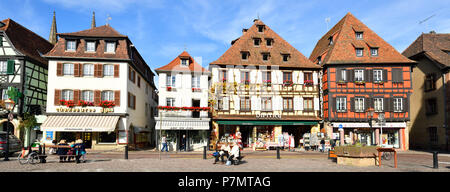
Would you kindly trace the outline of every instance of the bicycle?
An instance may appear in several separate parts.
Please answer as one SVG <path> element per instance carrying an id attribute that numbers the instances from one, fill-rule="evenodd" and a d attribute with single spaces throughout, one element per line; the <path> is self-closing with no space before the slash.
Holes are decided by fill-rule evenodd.
<path id="1" fill-rule="evenodd" d="M 26 151 L 24 148 L 20 154 L 19 153 L 18 160 L 20 164 L 25 164 L 27 164 L 25 163 L 34 164 L 39 163 L 40 161 L 38 153 L 36 151 L 32 151 L 32 152 L 25 155 Z"/>

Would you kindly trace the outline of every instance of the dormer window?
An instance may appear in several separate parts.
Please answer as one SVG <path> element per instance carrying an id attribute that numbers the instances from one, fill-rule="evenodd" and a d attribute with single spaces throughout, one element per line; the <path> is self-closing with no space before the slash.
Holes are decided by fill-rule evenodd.
<path id="1" fill-rule="evenodd" d="M 264 32 L 264 25 L 259 25 L 257 26 L 258 28 L 258 32 Z"/>
<path id="2" fill-rule="evenodd" d="M 95 52 L 95 48 L 96 44 L 95 46 L 95 41 L 86 41 L 86 51 L 89 52 Z"/>
<path id="3" fill-rule="evenodd" d="M 268 46 L 272 46 L 273 42 L 273 39 L 269 38 L 267 38 L 266 41 L 266 45 Z"/>
<path id="4" fill-rule="evenodd" d="M 285 62 L 287 62 L 289 60 L 290 56 L 290 54 L 282 54 L 283 60 Z"/>
<path id="5" fill-rule="evenodd" d="M 320 65 L 322 63 L 321 58 L 321 57 L 320 55 L 317 59 L 318 62 L 316 63 Z"/>
<path id="6" fill-rule="evenodd" d="M 356 36 L 356 39 L 361 40 L 363 39 L 363 32 L 355 32 Z"/>
<path id="7" fill-rule="evenodd" d="M 362 57 L 363 55 L 363 48 L 356 48 L 356 56 L 358 57 Z"/>
<path id="8" fill-rule="evenodd" d="M 76 40 L 67 40 L 66 43 L 66 51 L 76 51 Z"/>
<path id="9" fill-rule="evenodd" d="M 328 38 L 329 42 L 328 45 L 332 45 L 333 43 L 333 36 L 331 36 Z"/>
<path id="10" fill-rule="evenodd" d="M 249 54 L 249 52 L 243 51 L 242 53 L 241 51 L 241 56 L 242 60 L 248 60 Z"/>
<path id="11" fill-rule="evenodd" d="M 189 64 L 189 60 L 187 59 L 181 59 L 181 64 L 182 66 L 186 66 L 186 68 Z"/>
<path id="12" fill-rule="evenodd" d="M 378 48 L 370 48 L 371 54 L 371 56 L 378 56 Z"/>
<path id="13" fill-rule="evenodd" d="M 254 46 L 260 46 L 261 39 L 259 38 L 255 38 L 253 39 L 254 41 Z"/>
<path id="14" fill-rule="evenodd" d="M 105 52 L 110 53 L 115 53 L 116 42 L 115 44 L 115 42 L 106 42 L 106 48 Z"/>
<path id="15" fill-rule="evenodd" d="M 268 61 L 270 56 L 270 53 L 262 53 L 262 57 L 263 61 Z"/>

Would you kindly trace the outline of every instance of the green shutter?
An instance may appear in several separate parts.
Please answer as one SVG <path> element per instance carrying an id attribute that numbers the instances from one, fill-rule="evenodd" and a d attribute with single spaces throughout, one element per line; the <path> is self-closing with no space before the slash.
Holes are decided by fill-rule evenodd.
<path id="1" fill-rule="evenodd" d="M 0 47 L 4 46 L 3 45 L 3 38 L 4 37 L 0 36 Z"/>
<path id="2" fill-rule="evenodd" d="M 15 68 L 15 61 L 13 60 L 8 60 L 7 63 L 7 74 L 10 75 L 14 74 Z"/>

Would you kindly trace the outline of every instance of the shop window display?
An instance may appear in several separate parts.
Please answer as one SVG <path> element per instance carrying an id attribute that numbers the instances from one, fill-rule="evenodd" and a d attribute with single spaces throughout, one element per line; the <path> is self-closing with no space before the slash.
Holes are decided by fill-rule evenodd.
<path id="1" fill-rule="evenodd" d="M 116 141 L 116 133 L 114 132 L 109 132 L 111 133 L 105 132 L 100 132 L 99 135 L 99 141 L 97 142 L 102 143 L 115 143 Z"/>

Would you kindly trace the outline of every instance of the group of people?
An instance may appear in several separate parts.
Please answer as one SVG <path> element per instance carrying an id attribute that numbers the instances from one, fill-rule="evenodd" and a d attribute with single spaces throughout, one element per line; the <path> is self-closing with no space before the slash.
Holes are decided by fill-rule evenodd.
<path id="1" fill-rule="evenodd" d="M 217 164 L 218 161 L 219 163 L 219 158 L 221 159 L 221 163 L 224 164 L 225 163 L 224 158 L 226 157 L 227 159 L 230 163 L 240 159 L 240 148 L 238 143 L 236 142 L 234 142 L 229 145 L 230 144 L 217 145 L 216 150 L 216 152 L 212 154 L 215 158 L 215 160 L 213 164 Z M 220 146 L 220 150 L 218 149 Z"/>
<path id="2" fill-rule="evenodd" d="M 169 136 L 162 136 L 161 138 L 162 150 L 161 148 L 162 153 L 164 151 L 168 152 L 168 144 L 169 142 L 167 137 Z M 183 134 L 183 135 L 181 139 L 180 146 L 179 150 L 182 151 L 187 151 L 186 140 L 186 135 Z"/>
<path id="3" fill-rule="evenodd" d="M 78 139 L 74 142 L 66 143 L 66 140 L 62 139 L 57 145 L 58 146 L 65 146 L 63 147 L 57 147 L 56 154 L 59 155 L 60 161 L 58 162 L 70 162 L 74 157 L 76 162 L 77 163 L 81 163 L 80 158 L 82 158 L 82 162 L 85 163 L 86 161 L 86 153 L 85 146 L 82 139 Z"/>

